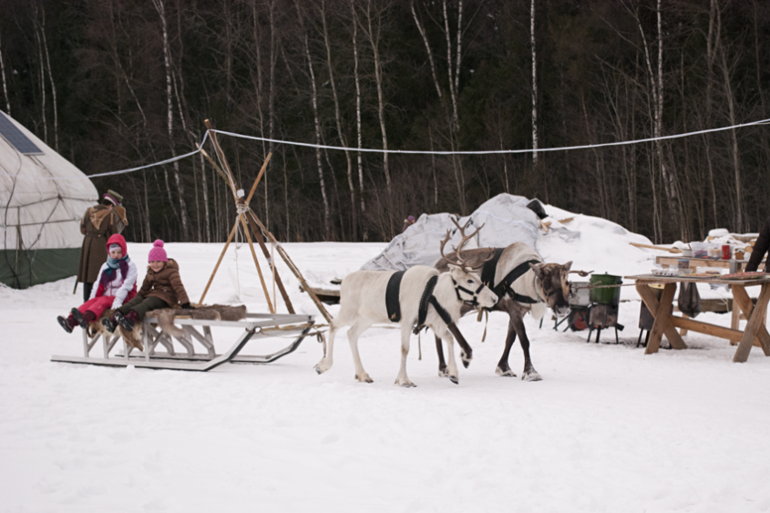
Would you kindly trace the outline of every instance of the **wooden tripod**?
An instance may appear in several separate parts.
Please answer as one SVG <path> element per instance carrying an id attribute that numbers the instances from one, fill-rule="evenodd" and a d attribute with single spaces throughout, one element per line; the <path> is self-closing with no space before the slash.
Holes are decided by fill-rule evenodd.
<path id="1" fill-rule="evenodd" d="M 252 233 L 269 264 L 274 283 L 278 288 L 289 313 L 295 314 L 293 306 L 280 277 L 276 270 L 274 260 L 271 256 L 265 243 L 265 237 L 269 240 L 291 271 L 299 281 L 303 290 L 308 293 L 327 322 L 331 322 L 331 316 L 309 286 L 297 267 L 289 257 L 285 250 L 261 222 L 256 214 L 250 207 L 250 202 L 265 171 L 271 157 L 272 153 L 268 154 L 248 195 L 244 200 L 244 190 L 238 188 L 228 162 L 214 132 L 210 132 L 210 138 L 218 158 L 222 165 L 221 168 L 202 147 L 201 152 L 227 184 L 233 195 L 236 205 L 236 219 L 225 245 L 206 286 L 199 302 L 203 303 L 206 295 L 239 225 L 243 228 L 260 280 L 270 312 L 275 313 L 277 306 L 277 297 L 271 298 L 253 245 Z M 205 123 L 207 129 L 212 130 L 211 122 L 206 118 Z"/>

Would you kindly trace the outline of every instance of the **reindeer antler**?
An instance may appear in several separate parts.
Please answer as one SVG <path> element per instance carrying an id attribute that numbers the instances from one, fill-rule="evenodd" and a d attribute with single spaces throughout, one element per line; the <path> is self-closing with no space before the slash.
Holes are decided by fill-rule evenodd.
<path id="1" fill-rule="evenodd" d="M 443 257 L 448 261 L 460 267 L 465 267 L 465 262 L 460 253 L 463 246 L 467 241 L 477 235 L 480 230 L 484 225 L 479 226 L 474 232 L 469 235 L 465 235 L 465 230 L 473 220 L 469 219 L 462 228 L 453 216 L 451 220 L 458 229 L 462 237 L 461 242 L 455 247 L 454 254 L 455 255 L 449 256 L 444 253 L 444 248 L 446 244 L 451 238 L 451 231 L 447 230 L 446 238 L 441 243 L 440 250 Z M 494 256 L 494 251 L 492 254 L 478 266 L 474 266 L 474 268 L 482 267 L 485 262 L 489 260 Z"/>

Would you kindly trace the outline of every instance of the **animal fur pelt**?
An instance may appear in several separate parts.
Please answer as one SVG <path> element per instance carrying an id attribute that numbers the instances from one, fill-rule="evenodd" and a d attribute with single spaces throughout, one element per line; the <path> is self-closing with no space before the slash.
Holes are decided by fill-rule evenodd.
<path id="1" fill-rule="evenodd" d="M 245 305 L 234 306 L 222 305 L 202 305 L 202 306 L 190 309 L 172 308 L 158 309 L 147 312 L 147 317 L 157 317 L 159 329 L 164 332 L 174 337 L 180 337 L 185 335 L 185 331 L 174 324 L 173 319 L 177 317 L 207 320 L 215 320 L 236 321 L 246 319 L 247 309 Z M 138 322 L 130 333 L 117 326 L 115 333 L 123 337 L 129 345 L 143 351 L 142 338 L 142 324 Z M 97 321 L 89 325 L 89 336 L 97 334 L 110 335 L 101 323 L 101 318 L 112 316 L 113 310 L 107 309 Z"/>
<path id="2" fill-rule="evenodd" d="M 147 317 L 157 317 L 159 329 L 164 332 L 174 337 L 179 337 L 184 336 L 185 331 L 174 324 L 173 319 L 177 317 L 194 319 L 211 320 L 240 321 L 246 317 L 247 310 L 245 305 L 234 306 L 220 305 L 206 305 L 191 309 L 171 308 L 159 309 L 147 312 Z"/>

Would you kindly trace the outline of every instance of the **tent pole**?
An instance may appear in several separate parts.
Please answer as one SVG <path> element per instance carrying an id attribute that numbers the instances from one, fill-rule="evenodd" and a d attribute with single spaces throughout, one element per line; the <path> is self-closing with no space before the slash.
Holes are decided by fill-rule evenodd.
<path id="1" fill-rule="evenodd" d="M 260 280 L 267 302 L 269 308 L 271 313 L 275 314 L 275 309 L 273 305 L 258 261 L 256 253 L 254 249 L 251 236 L 249 232 L 249 228 L 243 215 L 240 213 L 238 217 L 242 224 L 254 262 L 255 263 Z"/>
<path id="2" fill-rule="evenodd" d="M 238 223 L 239 219 L 236 217 L 236 221 L 229 235 L 225 245 L 212 273 L 201 297 L 198 304 L 202 304 L 205 298 L 211 284 L 215 276 L 220 265 L 224 255 L 228 248 L 234 236 Z"/>

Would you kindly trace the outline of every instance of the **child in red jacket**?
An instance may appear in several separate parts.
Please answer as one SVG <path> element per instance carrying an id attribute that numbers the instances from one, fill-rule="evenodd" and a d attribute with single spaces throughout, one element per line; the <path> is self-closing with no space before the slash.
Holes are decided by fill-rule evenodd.
<path id="1" fill-rule="evenodd" d="M 94 322 L 108 308 L 119 308 L 126 301 L 130 301 L 137 293 L 136 283 L 138 274 L 136 266 L 128 257 L 126 241 L 121 234 L 113 234 L 107 242 L 108 258 L 101 268 L 98 281 L 98 286 L 93 289 L 90 299 L 77 308 L 73 308 L 68 317 L 58 316 L 57 320 L 64 330 L 70 333 L 78 325 L 85 329 L 90 322 Z"/>

